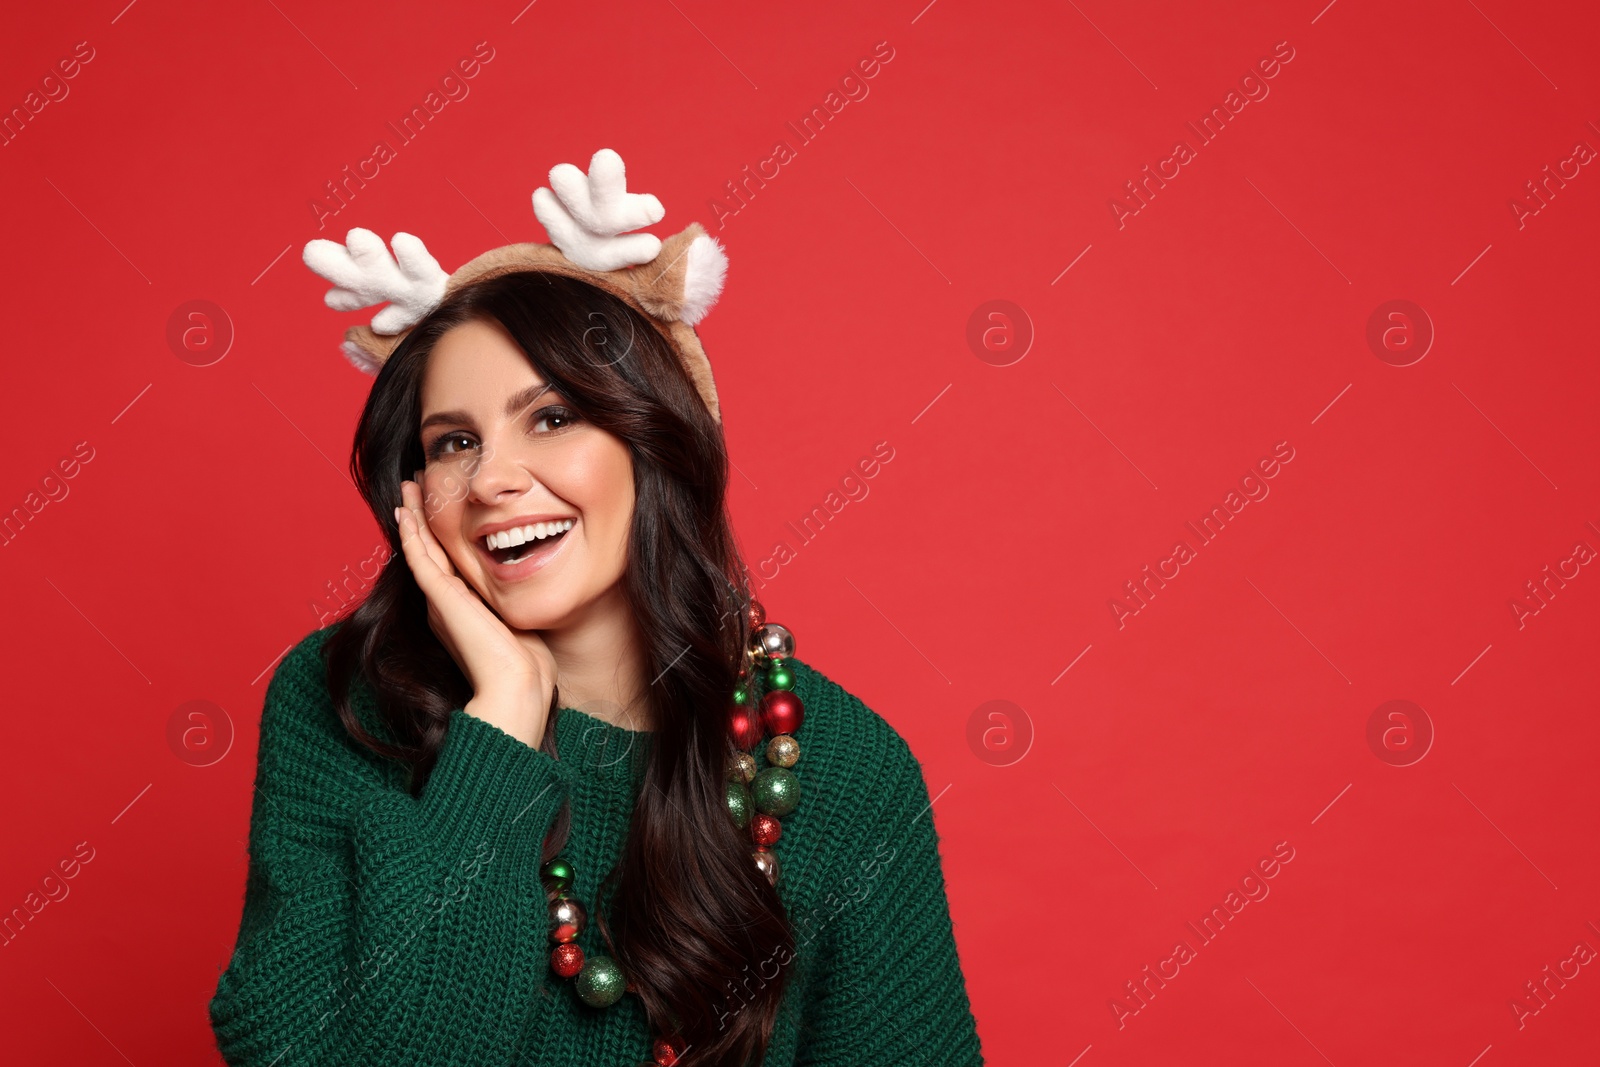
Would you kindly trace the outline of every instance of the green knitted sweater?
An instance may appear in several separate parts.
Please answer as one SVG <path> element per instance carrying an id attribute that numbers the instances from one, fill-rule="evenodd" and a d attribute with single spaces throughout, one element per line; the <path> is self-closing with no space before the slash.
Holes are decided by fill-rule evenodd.
<path id="1" fill-rule="evenodd" d="M 650 1061 L 650 1035 L 639 999 L 628 994 L 608 1009 L 589 1009 L 549 967 L 544 897 L 538 875 L 540 845 L 564 797 L 571 800 L 571 833 L 564 853 L 576 866 L 575 894 L 588 905 L 621 851 L 653 737 L 565 708 L 555 716 L 559 761 L 458 708 L 420 798 L 406 792 L 406 765 L 378 756 L 349 738 L 332 707 L 319 652 L 338 621 L 297 643 L 272 676 L 262 712 L 242 919 L 234 951 L 209 1006 L 211 1025 L 226 1063 L 254 1067 L 354 1065 L 500 1067 L 627 1067 Z M 930 801 L 920 764 L 891 726 L 837 684 L 795 658 L 796 692 L 804 702 L 800 805 L 783 820 L 778 887 L 798 946 L 766 1064 L 966 1066 L 983 1062 L 953 935 Z M 352 697 L 364 723 L 376 723 L 372 690 L 360 681 Z M 604 950 L 593 922 L 577 939 L 586 953 Z M 734 993 L 707 990 L 738 1010 Z"/>

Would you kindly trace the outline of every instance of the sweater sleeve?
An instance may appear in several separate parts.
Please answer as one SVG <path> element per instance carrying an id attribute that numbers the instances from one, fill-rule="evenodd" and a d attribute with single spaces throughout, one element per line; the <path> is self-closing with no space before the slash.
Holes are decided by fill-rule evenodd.
<path id="1" fill-rule="evenodd" d="M 452 711 L 438 759 L 419 797 L 413 798 L 375 756 L 348 737 L 332 708 L 315 642 L 299 645 L 275 672 L 263 708 L 250 826 L 250 852 L 242 918 L 234 952 L 209 1004 L 210 1023 L 225 1062 L 246 1067 L 360 1064 L 496 1067 L 510 1064 L 543 975 L 546 928 L 538 870 L 541 841 L 567 793 L 565 770 L 555 759 L 459 708 Z"/>
<path id="2" fill-rule="evenodd" d="M 882 780 L 884 803 L 857 824 L 833 888 L 801 922 L 816 929 L 822 948 L 813 977 L 818 992 L 802 1023 L 797 1063 L 811 1067 L 883 1067 L 913 1064 L 966 1067 L 983 1063 L 953 931 L 928 790 L 919 763 L 899 735 L 891 735 L 890 759 Z"/>

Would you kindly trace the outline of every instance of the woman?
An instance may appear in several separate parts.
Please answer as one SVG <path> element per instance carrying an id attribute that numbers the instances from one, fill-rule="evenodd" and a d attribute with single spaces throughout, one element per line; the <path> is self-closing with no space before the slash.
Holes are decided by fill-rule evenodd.
<path id="1" fill-rule="evenodd" d="M 227 1063 L 288 1065 L 981 1064 L 920 766 L 891 726 L 794 653 L 749 594 L 724 504 L 728 461 L 708 369 L 688 320 L 699 318 L 721 287 L 700 292 L 698 312 L 632 297 L 685 242 L 635 248 L 634 264 L 661 264 L 644 282 L 541 212 L 558 251 L 527 244 L 410 305 L 392 283 L 389 350 L 353 330 L 381 366 L 356 432 L 351 471 L 374 514 L 397 549 L 366 600 L 295 646 L 272 675 L 262 715 L 249 870 L 237 947 L 210 1003 L 211 1023 Z M 415 248 L 395 236 L 398 270 L 438 282 Z M 589 178 L 598 194 L 610 160 L 597 153 Z"/>

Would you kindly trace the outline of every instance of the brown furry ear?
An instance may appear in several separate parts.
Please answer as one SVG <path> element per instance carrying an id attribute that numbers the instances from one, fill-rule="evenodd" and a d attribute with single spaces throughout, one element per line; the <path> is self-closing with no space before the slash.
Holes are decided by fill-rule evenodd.
<path id="1" fill-rule="evenodd" d="M 637 300 L 650 313 L 668 321 L 684 319 L 684 300 L 691 258 L 688 252 L 695 239 L 705 235 L 699 223 L 690 223 L 684 230 L 664 240 L 660 252 L 654 260 L 626 270 Z"/>
<path id="2" fill-rule="evenodd" d="M 364 373 L 375 376 L 404 337 L 410 332 L 410 328 L 395 335 L 378 334 L 367 325 L 356 325 L 348 328 L 340 350 L 352 364 Z"/>

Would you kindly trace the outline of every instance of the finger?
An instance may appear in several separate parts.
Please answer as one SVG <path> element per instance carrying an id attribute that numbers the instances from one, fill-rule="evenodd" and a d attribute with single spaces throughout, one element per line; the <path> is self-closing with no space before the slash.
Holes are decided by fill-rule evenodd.
<path id="1" fill-rule="evenodd" d="M 402 492 L 405 506 L 399 510 L 408 513 L 412 518 L 412 527 L 424 551 L 440 573 L 460 583 L 459 592 L 487 610 L 487 606 L 478 590 L 463 581 L 448 554 L 421 516 L 423 511 L 420 484 L 416 482 L 402 481 Z"/>
<path id="2" fill-rule="evenodd" d="M 448 556 L 439 545 L 427 522 L 422 494 L 419 481 L 403 480 L 401 484 L 403 507 L 415 520 L 414 529 L 419 538 L 420 545 L 440 570 L 447 574 L 455 573 Z"/>
<path id="3" fill-rule="evenodd" d="M 484 620 L 490 610 L 461 579 L 442 570 L 427 550 L 419 533 L 415 514 L 408 508 L 398 508 L 403 550 L 418 586 L 426 597 L 432 611 L 438 615 L 446 632 L 452 634 Z M 435 632 L 448 647 L 454 643 L 436 628 Z"/>
<path id="4" fill-rule="evenodd" d="M 437 595 L 440 579 L 446 576 L 428 549 L 421 533 L 416 511 L 411 507 L 403 505 L 396 509 L 403 553 L 419 585 L 430 598 Z"/>
<path id="5" fill-rule="evenodd" d="M 427 593 L 438 571 L 437 566 L 429 555 L 417 529 L 415 513 L 409 506 L 402 505 L 395 508 L 396 518 L 399 529 L 402 552 L 419 586 Z"/>
<path id="6" fill-rule="evenodd" d="M 454 620 L 461 619 L 451 611 L 451 607 L 464 605 L 478 618 L 498 618 L 473 589 L 457 576 L 442 569 L 427 548 L 420 533 L 415 511 L 403 506 L 396 509 L 401 531 L 402 550 L 418 584 L 435 609 Z"/>
<path id="7" fill-rule="evenodd" d="M 473 632 L 481 623 L 459 592 L 460 580 L 443 575 L 417 546 L 414 550 L 419 560 L 413 572 L 428 604 L 427 617 L 430 630 L 459 666 L 470 674 L 471 664 L 463 654 L 462 639 L 475 643 L 468 635 Z M 417 541 L 412 530 L 407 533 L 411 544 L 416 547 Z M 409 528 L 413 520 L 408 516 L 403 520 Z"/>
<path id="8" fill-rule="evenodd" d="M 446 574 L 455 575 L 456 570 L 449 556 L 432 531 L 428 522 L 419 480 L 411 482 L 410 500 L 413 511 L 418 520 L 418 527 L 425 547 L 439 569 Z"/>

